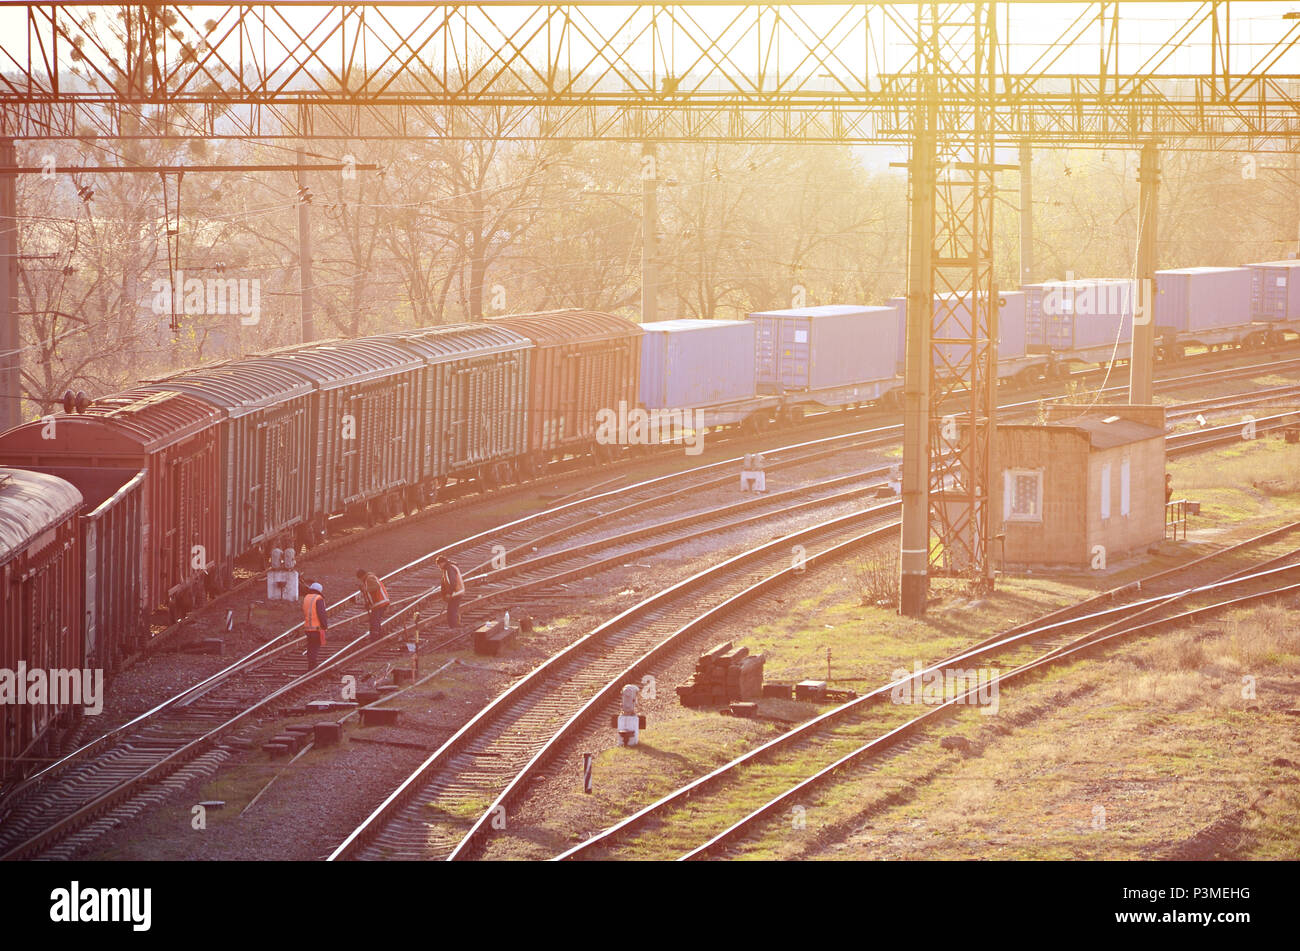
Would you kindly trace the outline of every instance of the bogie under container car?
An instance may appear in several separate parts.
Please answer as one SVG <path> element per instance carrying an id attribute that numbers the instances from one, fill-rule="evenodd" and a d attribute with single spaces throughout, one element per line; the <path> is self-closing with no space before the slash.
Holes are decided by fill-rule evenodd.
<path id="1" fill-rule="evenodd" d="M 898 387 L 896 360 L 898 325 L 897 309 L 889 306 L 823 305 L 752 313 L 747 318 L 756 323 L 756 359 L 758 392 L 782 396 L 786 414 L 797 418 L 805 405 L 832 407 L 860 405 L 883 399 Z"/>
<path id="2" fill-rule="evenodd" d="M 23 424 L 0 435 L 0 464 L 27 468 L 117 470 L 120 479 L 123 473 L 144 471 L 141 505 L 142 597 L 146 611 L 167 609 L 174 619 L 184 615 L 217 588 L 220 575 L 225 570 L 219 436 L 220 413 L 212 406 L 178 391 L 135 389 L 94 401 L 81 413 L 55 415 Z"/>
<path id="3" fill-rule="evenodd" d="M 418 354 L 427 364 L 420 390 L 418 427 L 412 430 L 420 450 L 420 480 L 411 504 L 424 504 L 436 497 L 437 489 L 449 479 L 478 479 L 485 487 L 510 480 L 528 453 L 526 402 L 528 398 L 532 346 L 527 338 L 507 328 L 482 324 L 440 326 L 390 334 L 383 337 Z"/>
<path id="4" fill-rule="evenodd" d="M 600 412 L 620 413 L 620 407 L 636 407 L 642 330 L 635 324 L 617 316 L 593 311 L 561 310 L 541 313 L 491 318 L 488 325 L 507 328 L 528 338 L 534 344 L 528 401 L 529 471 L 536 471 L 552 457 L 589 454 L 608 459 L 611 449 L 597 442 Z"/>
<path id="5" fill-rule="evenodd" d="M 5 696 L 0 704 L 0 775 L 26 771 L 35 764 L 41 740 L 59 717 L 76 715 L 77 709 L 50 701 L 59 700 L 48 692 L 50 676 L 56 671 L 73 671 L 79 679 L 86 664 L 82 651 L 82 565 L 76 518 L 84 503 L 80 492 L 72 485 L 49 474 L 4 468 L 0 470 L 0 668 L 14 678 L 7 689 L 23 691 L 22 703 L 17 696 Z M 41 671 L 48 689 L 42 699 L 28 694 L 29 671 Z"/>

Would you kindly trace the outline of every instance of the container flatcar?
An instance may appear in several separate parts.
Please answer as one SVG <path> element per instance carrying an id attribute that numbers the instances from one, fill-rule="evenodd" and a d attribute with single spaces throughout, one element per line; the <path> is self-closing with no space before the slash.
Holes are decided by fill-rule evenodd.
<path id="1" fill-rule="evenodd" d="M 62 414 L 32 421 L 0 434 L 0 465 L 57 469 L 115 470 L 124 482 L 136 472 L 144 472 L 141 505 L 142 593 L 146 610 L 168 609 L 174 619 L 186 613 L 216 587 L 224 565 L 219 430 L 221 416 L 216 408 L 184 393 L 168 390 L 135 389 L 94 401 L 82 413 Z"/>
<path id="2" fill-rule="evenodd" d="M 762 426 L 779 403 L 779 398 L 758 396 L 755 356 L 756 322 L 745 320 L 681 319 L 643 323 L 639 401 L 646 410 L 666 412 L 691 411 L 701 427 L 749 424 L 751 428 Z"/>
<path id="3" fill-rule="evenodd" d="M 998 341 L 997 359 L 999 379 L 1029 383 L 1050 372 L 1050 363 L 1038 352 L 1030 349 L 1027 336 L 1028 296 L 1022 291 L 1008 291 L 998 293 L 997 327 Z M 968 336 L 970 332 L 969 294 L 956 303 L 956 295 L 948 295 L 949 304 L 942 313 L 942 321 L 947 328 L 945 332 L 952 337 Z M 890 303 L 895 311 L 899 325 L 899 341 L 896 357 L 901 375 L 905 356 L 905 341 L 906 302 L 904 298 L 893 298 Z M 956 363 L 965 362 L 968 345 L 954 343 L 944 345 L 948 359 Z M 935 316 L 940 316 L 938 299 L 935 301 Z"/>
<path id="4" fill-rule="evenodd" d="M 86 664 L 82 650 L 82 563 L 78 541 L 77 516 L 83 505 L 82 495 L 70 482 L 42 473 L 0 467 L 0 669 L 5 672 L 4 696 L 0 700 L 0 773 L 7 774 L 34 764 L 36 750 L 55 719 L 73 712 L 69 707 L 50 702 L 54 696 L 31 694 L 26 672 L 39 670 L 46 683 L 53 671 L 75 671 L 78 676 Z"/>
<path id="5" fill-rule="evenodd" d="M 1242 267 L 1194 267 L 1156 271 L 1154 323 L 1164 351 L 1178 357 L 1187 345 L 1241 344 L 1261 332 L 1251 324 L 1251 269 Z"/>
<path id="6" fill-rule="evenodd" d="M 594 454 L 602 457 L 609 450 L 597 443 L 598 414 L 602 411 L 619 412 L 620 406 L 634 407 L 637 399 L 642 330 L 635 324 L 617 316 L 593 311 L 561 310 L 541 313 L 492 318 L 488 324 L 512 330 L 531 340 L 533 346 L 528 413 L 529 449 L 528 470 L 535 471 L 553 456 Z"/>
<path id="7" fill-rule="evenodd" d="M 756 352 L 757 386 L 760 393 L 781 395 L 790 406 L 807 403 L 830 407 L 866 403 L 878 400 L 897 387 L 896 370 L 897 336 L 899 332 L 898 312 L 893 306 L 823 305 L 817 306 L 749 313 L 747 317 L 756 324 Z"/>
<path id="8" fill-rule="evenodd" d="M 416 445 L 420 447 L 420 479 L 410 504 L 424 504 L 436 497 L 437 489 L 449 479 L 476 479 L 487 486 L 510 480 L 528 453 L 527 412 L 532 345 L 527 338 L 505 327 L 478 324 L 436 326 L 384 336 L 419 355 L 426 363 L 420 390 Z"/>
<path id="9" fill-rule="evenodd" d="M 1271 325 L 1274 333 L 1286 329 L 1294 331 L 1300 329 L 1300 259 L 1248 264 L 1251 275 L 1251 314 L 1253 320 Z"/>
<path id="10" fill-rule="evenodd" d="M 1131 350 L 1133 282 L 1127 278 L 1078 280 L 1050 283 L 1043 295 L 1042 304 L 1045 323 L 1045 341 L 1049 350 L 1067 360 L 1078 360 L 1086 362 L 1106 362 L 1112 357 L 1127 358 Z"/>

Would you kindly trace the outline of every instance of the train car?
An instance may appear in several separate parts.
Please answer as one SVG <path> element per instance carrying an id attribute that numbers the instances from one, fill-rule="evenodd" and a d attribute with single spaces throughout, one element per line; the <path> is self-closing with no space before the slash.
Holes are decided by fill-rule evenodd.
<path id="1" fill-rule="evenodd" d="M 401 509 L 411 486 L 419 485 L 421 449 L 411 433 L 419 417 L 420 382 L 426 364 L 418 355 L 394 342 L 376 337 L 315 343 L 256 354 L 242 365 L 249 368 L 269 366 L 294 372 L 315 388 L 307 442 L 298 457 L 311 484 L 310 501 L 304 515 L 316 535 L 325 533 L 330 516 L 345 514 L 365 516 L 370 523 L 385 519 Z"/>
<path id="2" fill-rule="evenodd" d="M 1264 342 L 1265 333 L 1252 324 L 1251 307 L 1252 271 L 1243 267 L 1194 267 L 1156 271 L 1154 322 L 1158 341 L 1157 357 L 1180 357 L 1187 346 L 1237 346 Z"/>
<path id="3" fill-rule="evenodd" d="M 507 328 L 531 340 L 533 347 L 528 406 L 529 455 L 526 469 L 535 472 L 552 457 L 592 454 L 598 458 L 607 458 L 611 450 L 596 439 L 601 411 L 619 413 L 621 407 L 636 407 L 642 336 L 639 326 L 622 318 L 600 312 L 576 310 L 558 311 L 491 318 L 488 325 Z"/>
<path id="4" fill-rule="evenodd" d="M 690 413 L 691 424 L 703 428 L 737 425 L 756 430 L 766 424 L 781 401 L 775 396 L 758 395 L 755 356 L 756 322 L 745 320 L 681 319 L 643 323 L 639 397 L 641 406 L 654 414 Z"/>
<path id="5" fill-rule="evenodd" d="M 1250 302 L 1252 320 L 1266 326 L 1266 342 L 1271 344 L 1280 343 L 1285 332 L 1300 333 L 1300 260 L 1283 260 L 1251 264 L 1247 266 L 1251 274 Z"/>
<path id="6" fill-rule="evenodd" d="M 803 405 L 830 407 L 857 405 L 881 400 L 898 387 L 896 360 L 899 325 L 897 309 L 889 306 L 823 305 L 750 313 L 747 318 L 756 324 L 756 352 L 757 386 L 760 394 L 775 394 L 783 398 L 783 411 L 797 415 Z"/>
<path id="7" fill-rule="evenodd" d="M 7 673 L 0 698 L 0 775 L 34 765 L 35 752 L 49 727 L 62 715 L 75 713 L 71 706 L 50 702 L 59 699 L 47 692 L 39 697 L 30 693 L 28 672 L 39 671 L 46 684 L 54 671 L 74 671 L 79 678 L 86 663 L 82 651 L 82 562 L 78 539 L 77 517 L 83 506 L 82 494 L 67 481 L 42 473 L 0 467 L 0 669 Z"/>
<path id="8" fill-rule="evenodd" d="M 1022 384 L 1032 383 L 1055 372 L 1053 362 L 1028 344 L 1028 295 L 1021 291 L 1008 291 L 998 293 L 997 331 L 998 335 L 998 374 L 1000 380 Z M 950 336 L 970 335 L 969 294 L 958 303 L 950 303 L 943 316 Z M 896 356 L 899 373 L 903 374 L 905 355 L 906 304 L 905 298 L 891 298 L 890 305 L 894 310 L 899 327 Z M 948 344 L 945 351 L 952 362 L 964 362 L 967 348 L 960 344 Z M 955 300 L 955 295 L 949 295 L 949 301 Z M 940 306 L 936 300 L 936 316 Z"/>
<path id="9" fill-rule="evenodd" d="M 53 470 L 112 470 L 116 474 L 96 478 L 121 479 L 123 484 L 137 472 L 144 472 L 140 505 L 141 592 L 146 611 L 168 609 L 173 619 L 181 617 L 214 590 L 225 567 L 221 508 L 223 499 L 219 435 L 220 413 L 216 408 L 181 391 L 135 389 L 94 401 L 81 413 L 61 414 L 23 424 L 0 435 L 0 465 Z"/>
<path id="10" fill-rule="evenodd" d="M 1131 349 L 1133 317 L 1133 280 L 1116 278 L 1048 282 L 1042 295 L 1045 347 L 1062 365 L 1071 362 L 1105 363 L 1113 359 L 1128 359 Z"/>
<path id="11" fill-rule="evenodd" d="M 224 362 L 150 381 L 145 389 L 181 391 L 216 408 L 221 413 L 220 436 L 222 487 L 223 553 L 222 588 L 232 584 L 234 561 L 250 552 L 257 552 L 260 567 L 277 540 L 290 535 L 298 542 L 311 542 L 312 536 L 306 529 L 311 510 L 313 475 L 307 467 L 307 449 L 311 441 L 315 394 L 312 382 L 290 369 L 267 363 Z"/>
<path id="12" fill-rule="evenodd" d="M 423 505 L 434 499 L 439 488 L 449 479 L 478 479 L 485 487 L 511 480 L 528 455 L 527 406 L 533 345 L 525 336 L 503 327 L 482 324 L 443 325 L 383 336 L 419 355 L 426 363 L 420 390 L 416 442 L 420 449 L 420 479 L 408 504 Z"/>

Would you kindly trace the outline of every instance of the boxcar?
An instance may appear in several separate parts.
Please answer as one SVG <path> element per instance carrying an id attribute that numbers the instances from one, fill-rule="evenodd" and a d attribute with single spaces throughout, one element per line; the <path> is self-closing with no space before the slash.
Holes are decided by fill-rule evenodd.
<path id="1" fill-rule="evenodd" d="M 80 491 L 62 479 L 43 473 L 0 468 L 0 666 L 13 680 L 6 689 L 23 690 L 23 700 L 40 699 L 26 694 L 27 677 L 18 680 L 20 663 L 28 671 L 72 670 L 79 673 L 86 663 L 81 650 L 82 610 L 81 562 L 76 518 L 84 503 Z M 70 710 L 57 704 L 20 702 L 16 694 L 0 700 L 0 773 L 8 774 L 20 765 L 30 765 L 35 748 L 55 718 Z"/>
<path id="2" fill-rule="evenodd" d="M 621 405 L 634 408 L 637 399 L 641 341 L 641 329 L 630 321 L 604 313 L 576 310 L 565 310 L 542 313 L 491 318 L 490 325 L 511 329 L 532 341 L 533 349 L 528 410 L 529 469 L 536 469 L 553 455 L 596 453 L 603 456 L 605 449 L 596 445 L 597 415 L 602 409 L 618 412 Z"/>
<path id="3" fill-rule="evenodd" d="M 834 406 L 875 401 L 896 387 L 899 314 L 894 306 L 826 305 L 751 313 L 747 318 L 756 323 L 756 358 L 758 392 L 782 394 L 788 403 L 811 403 Z"/>
<path id="4" fill-rule="evenodd" d="M 407 504 L 420 505 L 432 500 L 445 480 L 476 478 L 487 486 L 509 480 L 528 453 L 527 408 L 532 345 L 526 337 L 504 327 L 463 323 L 388 334 L 381 337 L 416 353 L 425 363 L 418 394 L 417 428 L 413 431 L 419 452 L 419 480 Z"/>
<path id="5" fill-rule="evenodd" d="M 233 580 L 233 566 L 236 558 L 256 549 L 263 565 L 268 551 L 280 537 L 294 533 L 299 541 L 311 541 L 304 529 L 309 518 L 313 479 L 306 460 L 311 431 L 315 389 L 310 381 L 292 370 L 270 364 L 249 365 L 241 362 L 230 362 L 183 372 L 149 384 L 148 389 L 166 389 L 183 392 L 215 407 L 223 416 L 220 426 L 224 568 L 220 585 L 227 588 Z"/>
<path id="6" fill-rule="evenodd" d="M 400 509 L 406 489 L 420 482 L 420 448 L 410 434 L 419 417 L 418 401 L 424 361 L 410 350 L 384 339 L 364 338 L 306 345 L 259 354 L 242 365 L 249 368 L 267 366 L 291 370 L 314 386 L 313 415 L 305 459 L 312 482 L 310 516 L 314 531 L 322 532 L 330 515 L 365 512 L 371 521 L 382 519 Z"/>
<path id="7" fill-rule="evenodd" d="M 81 414 L 58 415 L 36 420 L 0 434 L 0 465 L 58 469 L 75 468 L 144 471 L 141 534 L 144 574 L 141 588 L 147 609 L 168 608 L 175 619 L 201 601 L 224 569 L 219 433 L 220 415 L 215 408 L 179 391 L 138 389 L 96 400 Z"/>

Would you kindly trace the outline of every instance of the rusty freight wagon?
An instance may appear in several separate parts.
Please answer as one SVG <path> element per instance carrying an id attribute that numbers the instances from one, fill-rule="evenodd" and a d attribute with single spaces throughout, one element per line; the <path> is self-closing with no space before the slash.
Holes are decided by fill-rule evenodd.
<path id="1" fill-rule="evenodd" d="M 591 454 L 606 458 L 610 448 L 596 445 L 597 415 L 603 410 L 617 413 L 637 406 L 640 362 L 641 330 L 635 323 L 609 314 L 580 310 L 560 310 L 548 312 L 492 318 L 489 325 L 507 328 L 526 337 L 534 344 L 528 406 L 529 470 L 533 472 L 555 456 Z"/>
<path id="2" fill-rule="evenodd" d="M 233 361 L 183 372 L 150 383 L 148 389 L 168 389 L 186 393 L 218 409 L 223 417 L 220 428 L 224 560 L 220 584 L 223 589 L 233 582 L 233 564 L 238 557 L 257 551 L 259 567 L 265 564 L 265 557 L 281 536 L 294 535 L 296 541 L 309 541 L 304 530 L 311 510 L 312 478 L 306 457 L 310 438 L 315 389 L 310 381 L 292 370 L 267 363 L 255 365 Z"/>
<path id="3" fill-rule="evenodd" d="M 392 341 L 378 338 L 362 338 L 354 340 L 340 340 L 270 351 L 241 364 L 245 367 L 268 366 L 291 370 L 312 384 L 315 390 L 308 442 L 302 458 L 312 483 L 309 516 L 315 533 L 323 532 L 329 517 L 340 514 L 363 515 L 372 523 L 399 512 L 409 489 L 420 482 L 420 449 L 411 432 L 418 422 L 420 383 L 425 364 L 421 357 Z"/>
<path id="4" fill-rule="evenodd" d="M 420 481 L 411 505 L 427 504 L 448 479 L 476 479 L 488 486 L 511 480 L 528 451 L 526 413 L 532 345 L 526 337 L 503 327 L 479 324 L 441 326 L 390 334 L 383 337 L 418 354 L 426 363 L 419 392 L 417 427 L 410 432 L 420 452 Z"/>
<path id="5" fill-rule="evenodd" d="M 177 391 L 137 389 L 93 401 L 82 413 L 62 414 L 32 421 L 0 434 L 0 465 L 53 470 L 114 470 L 123 485 L 138 472 L 144 472 L 140 505 L 141 594 L 146 611 L 166 608 L 174 619 L 184 615 L 214 589 L 224 566 L 219 433 L 220 414 L 214 407 Z"/>
<path id="6" fill-rule="evenodd" d="M 29 693 L 27 671 L 39 671 L 46 682 L 53 671 L 74 671 L 79 675 L 85 663 L 82 653 L 82 570 L 76 518 L 84 503 L 80 492 L 68 482 L 48 474 L 0 468 L 0 668 L 13 677 L 0 704 L 0 775 L 8 775 L 34 765 L 40 742 L 57 717 L 74 711 L 51 703 L 48 691 L 41 699 Z"/>

